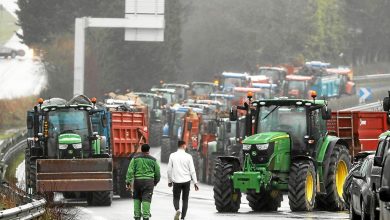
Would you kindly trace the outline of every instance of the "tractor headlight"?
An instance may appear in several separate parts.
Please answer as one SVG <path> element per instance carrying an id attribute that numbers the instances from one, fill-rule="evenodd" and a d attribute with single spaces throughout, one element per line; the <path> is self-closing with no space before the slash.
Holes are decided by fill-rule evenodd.
<path id="1" fill-rule="evenodd" d="M 76 144 L 73 144 L 73 148 L 76 149 L 81 149 L 82 148 L 82 144 L 80 143 Z"/>
<path id="2" fill-rule="evenodd" d="M 257 144 L 256 147 L 258 150 L 267 150 L 269 146 L 268 142 L 267 144 Z"/>
<path id="3" fill-rule="evenodd" d="M 64 150 L 68 148 L 68 145 L 66 144 L 59 144 L 59 149 Z"/>
<path id="4" fill-rule="evenodd" d="M 250 144 L 243 144 L 243 150 L 247 150 L 245 151 L 250 150 L 251 146 Z"/>

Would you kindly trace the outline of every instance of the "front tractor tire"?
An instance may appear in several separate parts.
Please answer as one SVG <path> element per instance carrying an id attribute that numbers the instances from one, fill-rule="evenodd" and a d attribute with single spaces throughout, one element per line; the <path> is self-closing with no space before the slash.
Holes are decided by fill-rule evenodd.
<path id="1" fill-rule="evenodd" d="M 326 195 L 317 195 L 317 204 L 319 209 L 331 211 L 338 211 L 345 210 L 346 206 L 343 197 L 343 188 L 346 178 L 351 167 L 350 157 L 348 149 L 342 145 L 336 145 L 329 159 L 330 160 L 328 173 L 324 180 L 326 191 Z"/>
<path id="2" fill-rule="evenodd" d="M 88 193 L 87 198 L 87 202 L 89 206 L 111 206 L 112 200 L 112 192 L 110 191 L 94 191 L 96 192 L 92 192 Z"/>
<path id="3" fill-rule="evenodd" d="M 312 211 L 314 207 L 315 203 L 316 191 L 316 174 L 314 164 L 310 161 L 297 161 L 292 163 L 290 170 L 289 180 L 288 185 L 288 193 L 289 203 L 291 211 Z"/>
<path id="4" fill-rule="evenodd" d="M 279 191 L 262 191 L 264 192 L 256 193 L 248 193 L 246 197 L 249 203 L 249 205 L 252 209 L 254 211 L 259 211 L 257 212 L 266 211 L 277 211 L 277 210 L 281 205 L 282 200 L 283 202 L 283 196 L 281 192 Z"/>
<path id="5" fill-rule="evenodd" d="M 234 166 L 235 165 L 223 161 L 220 159 L 216 160 L 215 172 L 214 187 L 213 186 L 215 205 L 218 212 L 238 212 L 241 202 L 241 192 L 237 190 L 234 190 L 233 186 L 233 182 L 230 178 L 236 170 L 237 172 L 239 168 Z"/>

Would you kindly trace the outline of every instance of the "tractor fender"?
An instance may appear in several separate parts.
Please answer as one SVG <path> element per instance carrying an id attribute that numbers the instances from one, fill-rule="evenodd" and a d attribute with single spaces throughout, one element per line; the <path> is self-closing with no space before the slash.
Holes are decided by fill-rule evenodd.
<path id="1" fill-rule="evenodd" d="M 326 147 L 326 152 L 323 158 L 322 166 L 323 168 L 323 173 L 322 177 L 326 177 L 328 175 L 330 163 L 330 158 L 334 148 L 337 144 L 345 146 L 348 150 L 349 148 L 349 146 L 347 142 L 342 139 L 335 137 L 337 138 L 332 138 L 327 145 L 322 147 Z"/>
<path id="2" fill-rule="evenodd" d="M 240 161 L 238 157 L 230 156 L 219 156 L 218 159 L 219 159 L 223 162 L 231 164 L 235 165 L 234 166 L 234 170 L 241 170 L 241 166 Z"/>
<path id="3" fill-rule="evenodd" d="M 295 156 L 291 158 L 292 162 L 296 161 L 305 160 L 307 161 L 308 160 L 313 162 L 313 164 L 316 164 L 315 159 L 312 157 L 311 156 L 299 155 L 300 156 Z"/>

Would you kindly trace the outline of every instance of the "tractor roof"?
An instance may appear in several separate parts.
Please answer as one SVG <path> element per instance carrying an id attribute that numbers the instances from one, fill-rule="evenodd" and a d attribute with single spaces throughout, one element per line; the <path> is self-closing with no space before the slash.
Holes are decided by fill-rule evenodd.
<path id="1" fill-rule="evenodd" d="M 189 85 L 185 84 L 173 83 L 165 83 L 162 85 L 164 88 L 171 87 L 176 87 L 188 89 L 190 88 Z"/>
<path id="2" fill-rule="evenodd" d="M 168 93 L 173 93 L 171 94 L 175 93 L 176 90 L 171 88 L 151 88 L 152 93 L 153 92 Z"/>
<path id="3" fill-rule="evenodd" d="M 250 75 L 247 73 L 239 73 L 227 72 L 223 72 L 222 75 L 223 77 L 228 78 L 235 78 L 248 79 Z"/>
<path id="4" fill-rule="evenodd" d="M 264 91 L 260 88 L 246 87 L 234 87 L 234 92 L 242 92 L 242 93 L 246 92 L 244 93 L 249 92 L 253 92 L 255 93 Z"/>
<path id="5" fill-rule="evenodd" d="M 282 67 L 268 67 L 262 66 L 264 67 L 259 67 L 259 70 L 269 70 L 282 71 L 286 71 L 286 68 Z"/>
<path id="6" fill-rule="evenodd" d="M 313 79 L 313 77 L 311 76 L 295 75 L 288 75 L 287 77 L 286 75 L 286 80 L 293 81 L 308 81 Z"/>
<path id="7" fill-rule="evenodd" d="M 283 98 L 272 99 L 258 100 L 252 102 L 262 106 L 269 106 L 273 105 L 280 106 L 304 106 L 321 105 L 325 105 L 325 100 L 315 100 L 311 100 L 293 99 L 288 99 L 283 97 Z"/>
<path id="8" fill-rule="evenodd" d="M 326 69 L 328 73 L 341 75 L 345 75 L 350 74 L 352 73 L 352 69 L 351 69 L 347 67 L 340 67 L 338 68 L 330 68 Z"/>
<path id="9" fill-rule="evenodd" d="M 158 95 L 155 93 L 140 92 L 135 92 L 137 93 L 133 93 L 138 96 L 142 96 L 146 97 L 145 96 L 149 97 L 153 97 L 160 98 L 163 96 Z"/>
<path id="10" fill-rule="evenodd" d="M 55 108 L 65 108 L 83 106 L 92 108 L 93 107 L 93 103 L 91 101 L 87 96 L 83 95 L 79 95 L 74 97 L 71 100 L 67 101 L 65 99 L 59 98 L 53 98 L 46 100 L 43 102 L 41 107 L 43 110 L 46 109 L 55 110 Z"/>
<path id="11" fill-rule="evenodd" d="M 215 83 L 209 82 L 192 82 L 191 85 L 205 85 L 216 86 L 214 87 L 218 86 L 214 84 Z"/>
<path id="12" fill-rule="evenodd" d="M 213 98 L 221 98 L 230 99 L 234 98 L 234 95 L 230 94 L 216 93 L 211 93 L 209 96 Z"/>
<path id="13" fill-rule="evenodd" d="M 255 88 L 261 88 L 265 89 L 276 88 L 277 86 L 277 84 L 261 83 L 252 83 L 252 87 Z"/>

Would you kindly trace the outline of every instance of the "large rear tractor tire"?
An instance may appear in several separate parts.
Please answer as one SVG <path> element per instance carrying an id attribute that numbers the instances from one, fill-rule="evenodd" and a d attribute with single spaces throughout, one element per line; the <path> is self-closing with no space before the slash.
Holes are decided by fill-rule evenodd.
<path id="1" fill-rule="evenodd" d="M 91 192 L 87 199 L 88 205 L 93 206 L 110 206 L 112 202 L 112 192 L 110 191 L 98 191 L 96 192 Z"/>
<path id="2" fill-rule="evenodd" d="M 326 191 L 326 195 L 318 195 L 316 199 L 317 205 L 318 208 L 323 210 L 336 211 L 345 210 L 346 206 L 343 197 L 343 187 L 347 176 L 351 166 L 350 157 L 348 150 L 345 146 L 341 145 L 336 145 L 329 159 L 330 160 L 328 173 L 324 180 Z"/>
<path id="3" fill-rule="evenodd" d="M 239 170 L 233 164 L 227 163 L 217 158 L 215 170 L 215 180 L 213 189 L 214 193 L 215 206 L 218 212 L 238 212 L 241 202 L 241 192 L 237 190 L 234 190 L 233 186 L 233 182 L 230 178 L 234 172 Z"/>
<path id="4" fill-rule="evenodd" d="M 281 192 L 279 191 L 262 191 L 264 192 L 256 193 L 248 193 L 246 197 L 249 203 L 249 205 L 252 209 L 254 211 L 277 211 L 277 210 L 281 205 L 282 200 L 283 202 L 283 196 Z"/>
<path id="5" fill-rule="evenodd" d="M 169 138 L 162 138 L 161 145 L 161 163 L 166 163 L 168 162 L 171 151 L 170 140 Z"/>
<path id="6" fill-rule="evenodd" d="M 288 193 L 289 203 L 291 211 L 312 211 L 314 207 L 315 203 L 316 191 L 316 174 L 314 166 L 311 161 L 297 161 L 292 163 L 290 170 L 289 180 L 288 185 Z"/>
<path id="7" fill-rule="evenodd" d="M 162 133 L 163 127 L 162 123 L 158 122 L 153 122 L 155 123 L 150 123 L 150 131 L 149 142 L 152 148 L 153 147 L 157 147 L 161 145 Z"/>

